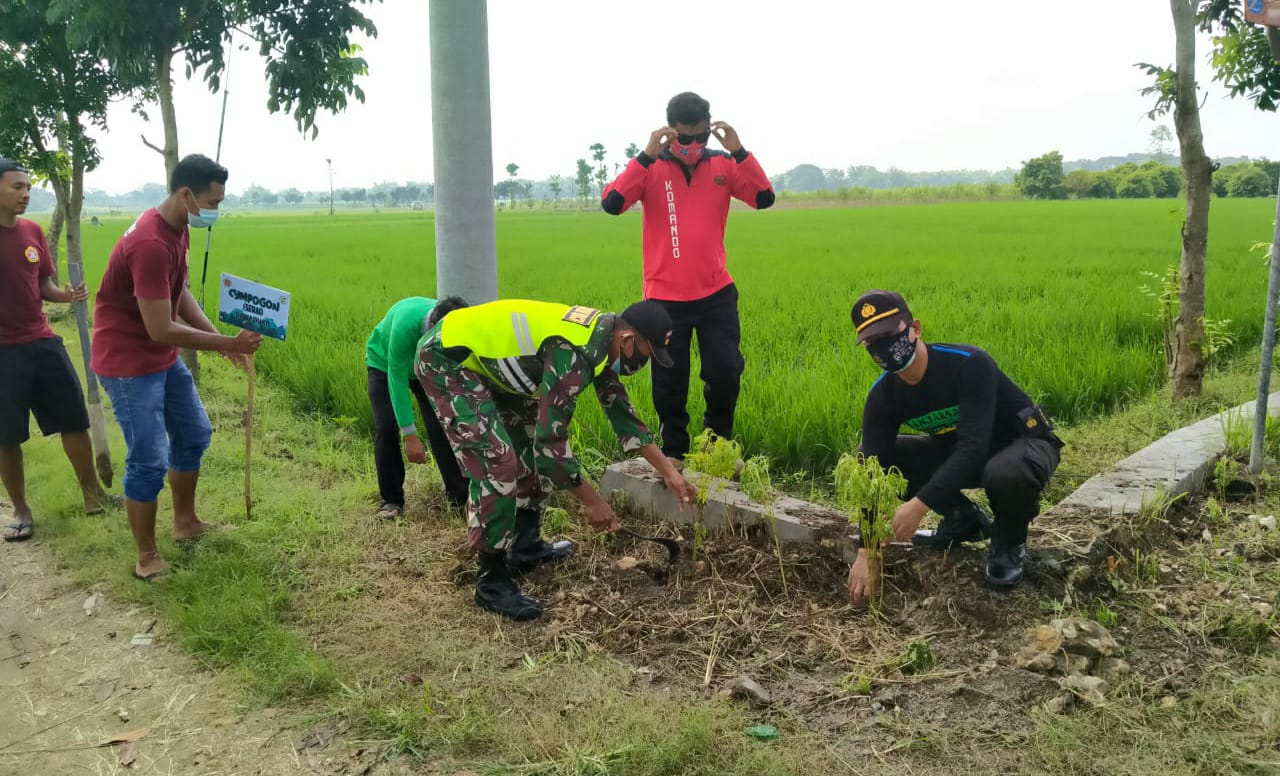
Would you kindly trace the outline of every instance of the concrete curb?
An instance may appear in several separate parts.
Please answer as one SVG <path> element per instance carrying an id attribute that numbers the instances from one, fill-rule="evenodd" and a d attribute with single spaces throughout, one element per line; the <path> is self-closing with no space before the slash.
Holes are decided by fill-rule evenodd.
<path id="1" fill-rule="evenodd" d="M 781 541 L 842 547 L 857 541 L 858 532 L 848 524 L 845 514 L 831 508 L 782 495 L 767 505 L 757 503 L 741 492 L 736 482 L 714 479 L 700 518 L 706 529 L 713 533 L 752 526 L 760 526 Z M 633 459 L 608 466 L 601 480 L 601 490 L 606 499 L 621 498 L 625 509 L 631 513 L 686 526 L 691 525 L 698 514 L 696 507 L 690 506 L 681 511 L 678 504 L 654 469 L 644 459 Z M 686 476 L 697 486 L 701 474 L 686 471 Z"/>
<path id="2" fill-rule="evenodd" d="M 1056 513 L 1083 511 L 1128 515 L 1140 513 L 1144 504 L 1160 494 L 1171 497 L 1198 489 L 1226 447 L 1225 429 L 1229 422 L 1251 424 L 1255 402 L 1248 402 L 1172 432 L 1140 451 L 1122 460 L 1111 470 L 1090 479 L 1049 512 Z M 1270 394 L 1267 405 L 1269 414 L 1280 415 L 1280 392 Z"/>

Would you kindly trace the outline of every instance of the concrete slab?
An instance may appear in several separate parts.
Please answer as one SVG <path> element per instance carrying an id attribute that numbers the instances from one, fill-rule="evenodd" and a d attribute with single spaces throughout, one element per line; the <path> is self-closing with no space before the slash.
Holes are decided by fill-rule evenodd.
<path id="1" fill-rule="evenodd" d="M 713 478 L 705 505 L 701 513 L 701 521 L 709 532 L 716 533 L 753 526 L 760 526 L 781 541 L 820 544 L 841 548 L 857 542 L 858 532 L 848 523 L 844 514 L 831 508 L 787 496 L 779 496 L 770 504 L 758 504 L 741 492 L 736 482 Z M 685 526 L 693 524 L 699 512 L 691 505 L 682 511 L 662 480 L 644 459 L 633 459 L 608 466 L 601 480 L 601 491 L 606 498 L 619 499 L 628 512 Z M 697 486 L 702 475 L 687 471 L 686 476 Z"/>
<path id="2" fill-rule="evenodd" d="M 1111 470 L 1090 479 L 1051 511 L 1056 512 L 1089 511 L 1113 514 L 1138 514 L 1145 504 L 1163 494 L 1170 497 L 1196 490 L 1201 486 L 1226 446 L 1226 429 L 1231 422 L 1251 424 L 1255 402 L 1249 402 L 1170 433 L 1133 455 L 1121 461 Z M 1268 414 L 1280 416 L 1280 392 L 1270 394 L 1267 405 Z"/>

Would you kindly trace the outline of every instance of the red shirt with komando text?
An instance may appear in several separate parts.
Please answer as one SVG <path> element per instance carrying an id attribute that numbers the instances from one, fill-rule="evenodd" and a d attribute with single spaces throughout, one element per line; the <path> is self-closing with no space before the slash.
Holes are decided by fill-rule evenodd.
<path id="1" fill-rule="evenodd" d="M 138 305 L 138 299 L 170 299 L 172 306 L 172 319 L 177 321 L 180 302 L 186 286 L 189 237 L 187 227 L 176 229 L 167 223 L 154 208 L 142 214 L 118 241 L 110 256 L 96 299 L 94 318 L 91 367 L 96 374 L 106 377 L 139 377 L 166 370 L 177 361 L 178 348 L 152 341 L 147 331 Z"/>

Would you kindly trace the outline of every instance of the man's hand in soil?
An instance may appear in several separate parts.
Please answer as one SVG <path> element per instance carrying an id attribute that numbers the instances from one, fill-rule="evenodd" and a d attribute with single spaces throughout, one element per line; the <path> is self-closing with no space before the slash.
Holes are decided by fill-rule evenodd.
<path id="1" fill-rule="evenodd" d="M 903 542 L 910 541 L 917 530 L 923 518 L 928 513 L 928 506 L 918 499 L 914 498 L 898 506 L 893 517 L 891 527 L 892 534 L 895 539 Z"/>
<path id="2" fill-rule="evenodd" d="M 583 509 L 586 520 L 594 531 L 614 533 L 620 530 L 621 526 L 613 509 L 608 503 L 601 499 L 595 502 L 584 504 Z"/>
<path id="3" fill-rule="evenodd" d="M 869 602 L 875 590 L 875 581 L 870 571 L 866 550 L 859 550 L 857 559 L 851 567 L 848 577 L 848 592 L 850 600 L 855 606 L 864 606 Z"/>
<path id="4" fill-rule="evenodd" d="M 643 152 L 652 159 L 656 159 L 663 151 L 665 151 L 677 134 L 675 129 L 669 126 L 665 126 L 656 130 L 652 133 L 648 143 Z"/>
<path id="5" fill-rule="evenodd" d="M 415 434 L 404 436 L 404 447 L 408 461 L 415 464 L 425 464 L 427 460 L 426 452 L 422 440 Z"/>
<path id="6" fill-rule="evenodd" d="M 742 149 L 742 144 L 735 129 L 725 122 L 721 121 L 715 121 L 710 124 L 710 130 L 724 148 L 729 153 L 735 153 Z"/>

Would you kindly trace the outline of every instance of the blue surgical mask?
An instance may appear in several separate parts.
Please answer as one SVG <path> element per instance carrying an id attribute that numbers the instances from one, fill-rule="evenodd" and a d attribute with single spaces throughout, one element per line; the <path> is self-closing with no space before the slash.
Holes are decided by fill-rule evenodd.
<path id="1" fill-rule="evenodd" d="M 216 209 L 199 208 L 199 203 L 192 193 L 191 198 L 193 203 L 197 206 L 199 213 L 195 214 L 188 213 L 188 223 L 190 228 L 196 229 L 211 228 L 218 219 L 220 212 Z"/>
<path id="2" fill-rule="evenodd" d="M 200 229 L 212 227 L 219 217 L 219 211 L 215 209 L 209 209 L 201 208 L 199 214 L 194 214 L 188 213 L 188 221 L 189 227 L 196 229 Z"/>

